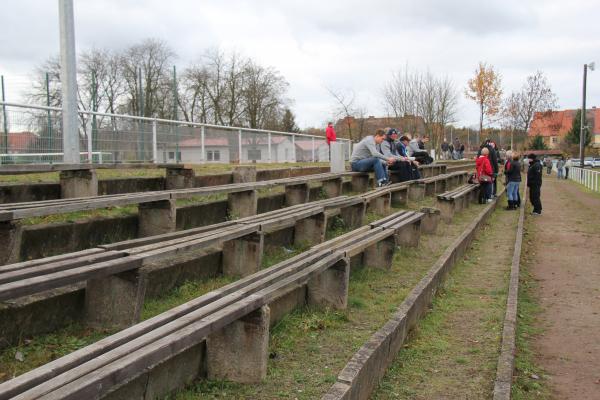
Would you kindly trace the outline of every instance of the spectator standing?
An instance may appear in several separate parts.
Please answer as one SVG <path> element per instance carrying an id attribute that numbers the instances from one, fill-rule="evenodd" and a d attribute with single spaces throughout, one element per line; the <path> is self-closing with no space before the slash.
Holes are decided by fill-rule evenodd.
<path id="1" fill-rule="evenodd" d="M 541 192 L 543 169 L 541 162 L 537 159 L 535 154 L 532 153 L 528 155 L 529 161 L 529 168 L 527 174 L 527 186 L 529 189 L 529 193 L 530 201 L 533 207 L 532 215 L 541 215 L 542 211 L 541 196 Z"/>
<path id="2" fill-rule="evenodd" d="M 508 203 L 507 210 L 513 210 L 517 208 L 520 204 L 519 187 L 521 180 L 521 170 L 519 161 L 519 155 L 515 152 L 509 156 L 508 153 L 504 172 L 507 179 L 507 193 Z"/>
<path id="3" fill-rule="evenodd" d="M 460 142 L 458 138 L 455 138 L 454 141 L 453 148 L 454 150 L 452 155 L 452 159 L 457 160 L 461 158 L 460 155 L 460 150 L 461 146 Z"/>
<path id="4" fill-rule="evenodd" d="M 569 170 L 572 166 L 572 160 L 569 158 L 565 163 L 565 174 L 564 178 L 567 179 L 568 179 L 569 174 Z"/>
<path id="5" fill-rule="evenodd" d="M 449 145 L 449 159 L 455 159 L 455 151 L 454 146 L 451 142 Z"/>
<path id="6" fill-rule="evenodd" d="M 488 149 L 488 155 L 491 166 L 493 171 L 492 176 L 494 178 L 498 177 L 499 168 L 498 163 L 498 159 L 494 144 L 492 140 L 488 138 L 481 146 L 478 155 L 482 154 L 483 149 L 486 148 Z M 497 187 L 495 178 L 492 183 L 492 195 L 495 196 Z"/>
<path id="7" fill-rule="evenodd" d="M 448 160 L 449 158 L 449 145 L 446 138 L 444 138 L 442 143 L 441 146 L 441 153 L 442 157 L 440 157 L 444 160 Z"/>
<path id="8" fill-rule="evenodd" d="M 476 177 L 480 184 L 479 201 L 480 205 L 481 204 L 492 201 L 492 191 L 493 171 L 490 161 L 488 157 L 490 152 L 488 148 L 485 147 L 481 149 L 481 154 L 477 157 L 476 162 Z"/>
<path id="9" fill-rule="evenodd" d="M 544 164 L 547 170 L 547 174 L 550 175 L 552 171 L 552 158 L 551 160 L 548 156 L 544 161 Z"/>
<path id="10" fill-rule="evenodd" d="M 557 168 L 557 178 L 560 179 L 564 178 L 563 167 L 564 169 L 565 163 L 564 157 L 561 157 L 557 162 L 556 166 Z"/>
<path id="11" fill-rule="evenodd" d="M 335 130 L 332 122 L 328 122 L 328 124 L 326 130 L 326 140 L 328 145 L 330 145 L 331 142 L 335 142 L 336 140 L 337 139 Z"/>
<path id="12" fill-rule="evenodd" d="M 354 148 L 351 157 L 351 169 L 355 172 L 367 172 L 374 171 L 378 187 L 389 184 L 389 179 L 386 166 L 392 164 L 397 160 L 393 157 L 386 157 L 377 149 L 385 139 L 385 133 L 382 129 L 378 129 L 374 135 L 367 136 L 360 141 Z"/>

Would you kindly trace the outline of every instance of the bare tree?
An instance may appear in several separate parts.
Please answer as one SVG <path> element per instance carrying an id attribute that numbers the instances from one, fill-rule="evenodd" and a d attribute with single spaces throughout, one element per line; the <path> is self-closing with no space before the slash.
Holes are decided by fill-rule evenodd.
<path id="1" fill-rule="evenodd" d="M 536 112 L 547 112 L 557 107 L 557 97 L 553 92 L 544 74 L 540 71 L 536 71 L 533 75 L 528 76 L 526 81 L 518 95 L 518 112 L 522 131 L 527 132 Z"/>
<path id="2" fill-rule="evenodd" d="M 354 115 L 356 114 L 355 99 L 355 93 L 351 90 L 344 91 L 336 89 L 326 88 L 334 100 L 334 114 L 336 119 L 344 119 L 344 126 L 347 131 L 348 138 L 354 141 L 361 139 L 353 130 L 353 125 Z"/>
<path id="3" fill-rule="evenodd" d="M 282 76 L 276 71 L 270 68 L 266 68 L 250 61 L 246 64 L 245 73 L 245 85 L 242 93 L 244 105 L 244 109 L 248 124 L 252 128 L 262 128 L 269 119 L 276 115 L 281 119 L 284 113 L 284 95 L 287 89 L 288 84 Z"/>

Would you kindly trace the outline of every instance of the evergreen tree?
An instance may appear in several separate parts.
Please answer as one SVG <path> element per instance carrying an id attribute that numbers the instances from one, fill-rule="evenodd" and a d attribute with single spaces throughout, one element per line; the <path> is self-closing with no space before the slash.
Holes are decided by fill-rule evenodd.
<path id="1" fill-rule="evenodd" d="M 298 132 L 300 131 L 295 121 L 295 116 L 292 111 L 288 108 L 286 108 L 282 119 L 282 130 L 285 132 Z"/>
<path id="2" fill-rule="evenodd" d="M 568 132 L 565 138 L 568 143 L 574 145 L 580 145 L 581 119 L 581 108 L 577 112 L 576 116 L 573 121 L 572 127 Z M 589 145 L 591 140 L 591 136 L 587 127 L 584 131 L 584 142 L 585 146 Z"/>
<path id="3" fill-rule="evenodd" d="M 535 135 L 531 141 L 529 145 L 529 149 L 534 150 L 547 150 L 548 148 L 546 144 L 544 143 L 543 138 L 541 135 Z"/>

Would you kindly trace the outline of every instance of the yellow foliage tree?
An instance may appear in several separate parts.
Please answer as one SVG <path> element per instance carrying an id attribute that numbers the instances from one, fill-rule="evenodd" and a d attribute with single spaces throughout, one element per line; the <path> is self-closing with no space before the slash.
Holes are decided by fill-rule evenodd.
<path id="1" fill-rule="evenodd" d="M 485 116 L 490 117 L 497 115 L 500 109 L 502 92 L 501 85 L 501 75 L 494 70 L 493 66 L 480 62 L 478 68 L 475 72 L 475 77 L 469 80 L 467 86 L 465 93 L 466 97 L 474 101 L 478 104 L 480 111 L 480 125 L 479 134 L 481 134 L 483 127 L 483 120 Z"/>

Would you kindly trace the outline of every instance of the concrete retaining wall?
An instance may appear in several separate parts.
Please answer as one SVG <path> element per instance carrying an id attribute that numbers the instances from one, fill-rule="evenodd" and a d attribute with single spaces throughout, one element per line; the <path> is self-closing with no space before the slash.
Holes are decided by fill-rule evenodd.
<path id="1" fill-rule="evenodd" d="M 59 199 L 61 195 L 60 183 L 48 182 L 50 183 L 14 183 L 0 184 L 0 204 L 20 202 Z M 147 178 L 139 177 L 137 178 L 121 178 L 98 180 L 98 195 L 106 195 L 165 190 L 165 177 L 159 177 Z M 257 181 L 277 179 L 329 172 L 329 167 L 294 167 L 287 168 L 257 171 Z M 233 183 L 232 172 L 204 175 L 194 177 L 194 187 L 214 186 Z"/>
<path id="2" fill-rule="evenodd" d="M 493 395 L 493 400 L 510 400 L 513 376 L 516 347 L 516 335 L 518 304 L 518 299 L 520 268 L 520 261 L 523 237 L 524 222 L 527 196 L 527 187 L 525 186 L 522 205 L 521 205 L 511 269 L 506 311 L 503 329 L 501 348 L 497 369 L 496 378 Z"/>
<path id="3" fill-rule="evenodd" d="M 448 248 L 429 271 L 427 275 L 420 281 L 403 302 L 391 319 L 364 344 L 346 365 L 338 376 L 337 381 L 325 395 L 322 400 L 349 400 L 368 399 L 374 389 L 401 348 L 409 332 L 426 312 L 437 290 L 454 264 L 462 258 L 474 238 L 477 231 L 485 222 L 496 206 L 497 200 L 486 207 L 467 228 Z"/>

